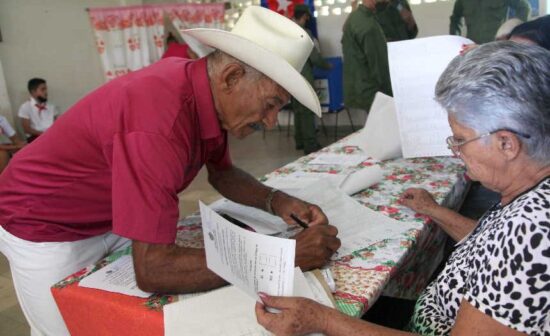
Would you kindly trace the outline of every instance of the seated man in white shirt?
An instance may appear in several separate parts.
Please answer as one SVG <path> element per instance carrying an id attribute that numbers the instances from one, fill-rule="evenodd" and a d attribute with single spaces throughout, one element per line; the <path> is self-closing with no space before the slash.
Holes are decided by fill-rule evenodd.
<path id="1" fill-rule="evenodd" d="M 48 94 L 46 80 L 39 78 L 32 78 L 28 83 L 28 90 L 31 96 L 29 100 L 21 105 L 18 114 L 23 128 L 26 134 L 28 142 L 30 143 L 48 129 L 53 123 L 57 116 L 57 112 L 55 106 L 47 102 Z"/>
<path id="2" fill-rule="evenodd" d="M 0 115 L 0 174 L 8 163 L 10 156 L 18 150 L 22 148 L 26 143 L 20 139 L 17 135 L 15 131 L 8 121 L 4 116 Z"/>

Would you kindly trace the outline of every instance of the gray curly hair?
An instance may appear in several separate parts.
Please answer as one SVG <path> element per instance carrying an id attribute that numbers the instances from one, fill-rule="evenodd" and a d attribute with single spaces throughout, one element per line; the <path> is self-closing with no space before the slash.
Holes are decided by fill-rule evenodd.
<path id="1" fill-rule="evenodd" d="M 520 141 L 525 145 L 527 154 L 534 160 L 544 165 L 550 164 L 550 52 L 538 46 L 521 45 L 510 41 L 500 41 L 482 45 L 462 56 L 457 56 L 448 66 L 440 77 L 435 90 L 436 100 L 461 124 L 475 130 L 479 135 L 501 129 L 505 129 L 528 135 L 530 137 L 519 136 Z"/>

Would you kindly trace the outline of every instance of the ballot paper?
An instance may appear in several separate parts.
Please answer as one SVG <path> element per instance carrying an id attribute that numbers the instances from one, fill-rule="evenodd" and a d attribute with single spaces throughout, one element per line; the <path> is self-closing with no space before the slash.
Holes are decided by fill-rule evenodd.
<path id="1" fill-rule="evenodd" d="M 345 143 L 351 146 L 356 146 L 360 148 L 369 156 L 380 161 L 398 158 L 402 158 L 401 140 L 400 136 L 394 99 L 380 92 L 377 92 L 370 110 L 364 127 L 358 132 L 350 136 Z"/>
<path id="2" fill-rule="evenodd" d="M 79 286 L 84 287 L 98 289 L 106 291 L 144 298 L 151 296 L 152 294 L 140 290 L 137 286 L 133 264 L 133 260 L 131 255 L 124 255 L 115 261 L 86 277 L 79 282 Z"/>
<path id="3" fill-rule="evenodd" d="M 199 296 L 169 304 L 163 307 L 165 336 L 193 335 L 202 336 L 214 336 L 223 335 L 230 336 L 273 335 L 257 323 L 255 312 L 255 300 L 234 286 L 228 286 Z M 293 296 L 306 297 L 329 306 L 334 307 L 327 293 L 318 288 L 324 288 L 310 272 L 304 274 L 296 267 L 294 275 L 295 289 Z"/>
<path id="4" fill-rule="evenodd" d="M 388 54 L 391 79 L 396 107 L 402 146 L 403 156 L 407 158 L 433 156 L 447 156 L 452 155 L 445 142 L 445 138 L 451 134 L 451 130 L 448 124 L 446 111 L 435 102 L 434 97 L 435 86 L 440 76 L 451 60 L 458 55 L 463 44 L 470 44 L 474 42 L 459 36 L 437 36 L 404 41 L 388 43 Z"/>
<path id="5" fill-rule="evenodd" d="M 230 283 L 247 293 L 252 298 L 257 298 L 257 293 L 261 291 L 271 295 L 290 296 L 293 292 L 294 265 L 296 240 L 273 237 L 257 233 L 238 227 L 225 219 L 203 203 L 199 201 L 207 263 L 208 268 Z"/>
<path id="6" fill-rule="evenodd" d="M 322 152 L 312 160 L 307 163 L 310 165 L 325 165 L 348 166 L 356 166 L 368 159 L 368 157 L 365 153 L 351 154 L 326 153 Z"/>
<path id="7" fill-rule="evenodd" d="M 394 238 L 412 229 L 417 229 L 421 227 L 422 223 L 412 222 L 404 222 L 395 220 L 380 213 L 370 209 L 362 205 L 352 198 L 326 181 L 321 181 L 305 189 L 293 193 L 294 196 L 319 206 L 328 218 L 330 224 L 338 228 L 338 237 L 341 241 L 341 246 L 334 258 L 341 257 L 385 239 Z"/>

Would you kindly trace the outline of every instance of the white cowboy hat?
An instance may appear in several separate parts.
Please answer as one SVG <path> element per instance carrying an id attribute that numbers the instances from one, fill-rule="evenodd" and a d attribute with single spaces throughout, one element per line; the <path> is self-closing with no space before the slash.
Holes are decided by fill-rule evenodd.
<path id="1" fill-rule="evenodd" d="M 307 32 L 291 20 L 275 12 L 265 8 L 256 6 L 249 6 L 243 13 L 231 32 L 217 29 L 199 28 L 185 30 L 180 33 L 192 37 L 204 44 L 220 50 L 251 66 L 273 80 L 290 93 L 294 98 L 321 117 L 321 108 L 317 94 L 308 82 L 300 73 L 312 50 L 313 44 Z"/>

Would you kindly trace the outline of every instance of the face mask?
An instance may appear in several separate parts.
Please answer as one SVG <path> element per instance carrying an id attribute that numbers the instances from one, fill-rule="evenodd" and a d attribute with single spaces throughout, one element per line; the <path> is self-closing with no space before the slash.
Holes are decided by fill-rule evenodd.
<path id="1" fill-rule="evenodd" d="M 377 2 L 375 7 L 377 12 L 379 12 L 383 11 L 387 8 L 388 4 L 387 2 Z"/>
<path id="2" fill-rule="evenodd" d="M 47 102 L 47 98 L 46 98 L 39 96 L 37 98 L 36 96 L 36 101 L 38 101 L 38 103 L 43 104 L 41 103 L 45 103 Z"/>

